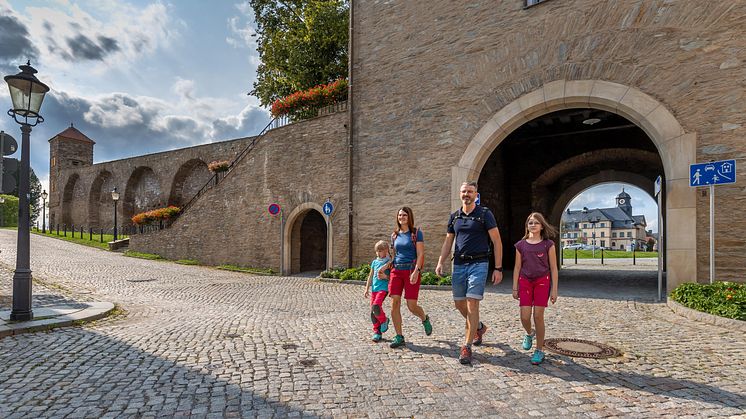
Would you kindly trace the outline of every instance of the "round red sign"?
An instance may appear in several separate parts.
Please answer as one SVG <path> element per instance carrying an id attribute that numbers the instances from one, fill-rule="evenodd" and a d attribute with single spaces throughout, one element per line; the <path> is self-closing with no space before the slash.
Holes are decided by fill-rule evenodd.
<path id="1" fill-rule="evenodd" d="M 281 207 L 276 203 L 271 203 L 268 208 L 268 212 L 272 215 L 276 215 L 281 211 Z"/>

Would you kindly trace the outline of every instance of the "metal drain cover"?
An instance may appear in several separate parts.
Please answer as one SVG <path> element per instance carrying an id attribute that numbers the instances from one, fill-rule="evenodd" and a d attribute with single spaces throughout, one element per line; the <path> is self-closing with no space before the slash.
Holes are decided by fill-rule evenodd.
<path id="1" fill-rule="evenodd" d="M 289 349 L 296 349 L 299 347 L 295 344 L 289 343 L 285 344 L 284 343 L 281 347 L 284 349 L 288 350 Z"/>
<path id="2" fill-rule="evenodd" d="M 128 282 L 132 282 L 136 283 L 143 282 L 149 282 L 156 281 L 156 279 L 154 278 L 142 278 L 138 279 L 127 279 Z"/>
<path id="3" fill-rule="evenodd" d="M 306 359 L 300 360 L 300 364 L 307 367 L 313 366 L 317 364 L 317 360 L 312 358 L 308 358 L 310 359 Z"/>
<path id="4" fill-rule="evenodd" d="M 593 358 L 597 359 L 615 357 L 621 355 L 620 351 L 610 346 L 603 344 L 587 340 L 568 338 L 557 338 L 553 339 L 546 339 L 544 343 L 547 350 L 554 353 L 571 357 L 588 358 Z"/>

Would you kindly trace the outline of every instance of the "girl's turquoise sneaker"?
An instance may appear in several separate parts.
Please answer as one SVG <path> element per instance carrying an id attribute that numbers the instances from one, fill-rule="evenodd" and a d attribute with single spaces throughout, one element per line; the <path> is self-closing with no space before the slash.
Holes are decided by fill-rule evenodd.
<path id="1" fill-rule="evenodd" d="M 534 365 L 538 365 L 542 363 L 545 359 L 545 355 L 543 351 L 536 349 L 531 359 L 531 363 Z"/>
<path id="2" fill-rule="evenodd" d="M 383 322 L 380 326 L 380 330 L 381 334 L 385 333 L 388 329 L 389 325 L 389 320 L 391 320 L 387 318 L 385 322 Z"/>
<path id="3" fill-rule="evenodd" d="M 379 333 L 374 333 L 372 337 L 372 339 L 374 342 L 378 342 L 381 341 L 382 337 L 383 336 Z"/>
<path id="4" fill-rule="evenodd" d="M 534 331 L 530 334 L 525 335 L 523 341 L 522 346 L 524 350 L 530 350 L 533 344 L 533 339 L 535 335 L 535 331 Z"/>

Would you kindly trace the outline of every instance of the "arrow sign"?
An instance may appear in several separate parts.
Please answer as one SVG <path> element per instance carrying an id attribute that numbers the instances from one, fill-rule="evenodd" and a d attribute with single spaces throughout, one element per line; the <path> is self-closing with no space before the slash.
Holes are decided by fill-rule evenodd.
<path id="1" fill-rule="evenodd" d="M 695 187 L 736 183 L 736 160 L 724 160 L 705 163 L 699 163 L 690 165 L 690 187 Z"/>

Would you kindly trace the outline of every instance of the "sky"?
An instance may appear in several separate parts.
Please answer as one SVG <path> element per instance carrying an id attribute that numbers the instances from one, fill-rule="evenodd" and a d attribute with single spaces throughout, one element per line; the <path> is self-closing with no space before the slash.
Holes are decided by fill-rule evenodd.
<path id="1" fill-rule="evenodd" d="M 157 1 L 135 0 L 0 0 L 0 74 L 7 75 L 19 73 L 18 66 L 29 60 L 38 73 L 37 77 L 51 88 L 40 110 L 45 120 L 31 132 L 31 165 L 44 187 L 48 191 L 49 151 L 48 140 L 72 124 L 95 142 L 94 163 L 102 162 L 258 134 L 269 121 L 269 114 L 249 92 L 255 79 L 259 58 L 256 49 L 253 13 L 247 2 L 223 0 L 210 2 L 201 0 Z M 614 197 L 621 191 L 622 184 L 604 184 L 585 190 L 568 207 L 574 209 L 615 207 Z M 626 189 L 633 199 L 633 213 L 646 215 L 649 229 L 657 230 L 655 201 L 642 191 L 627 184 Z M 3 110 L 0 114 L 0 129 L 14 137 L 20 145 L 20 128 Z M 0 85 L 0 105 L 11 106 L 7 88 Z"/>

